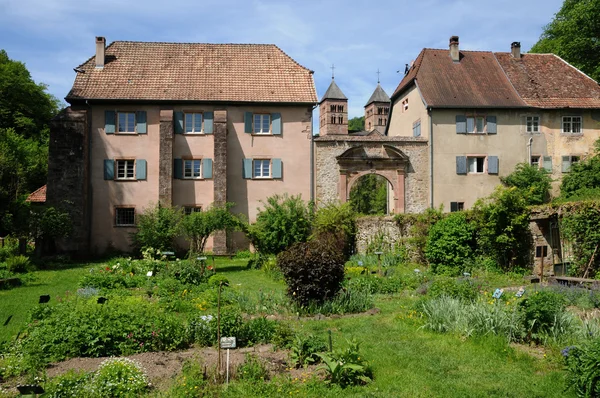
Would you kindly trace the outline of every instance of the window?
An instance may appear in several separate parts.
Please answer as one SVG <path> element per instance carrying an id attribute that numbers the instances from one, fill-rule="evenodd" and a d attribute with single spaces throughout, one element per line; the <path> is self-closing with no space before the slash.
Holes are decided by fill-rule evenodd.
<path id="1" fill-rule="evenodd" d="M 331 116 L 331 124 L 335 124 L 336 120 L 336 117 L 335 116 Z"/>
<path id="2" fill-rule="evenodd" d="M 484 133 L 485 119 L 484 117 L 467 117 L 467 133 L 473 134 L 480 133 L 478 134 Z"/>
<path id="3" fill-rule="evenodd" d="M 467 160 L 468 173 L 484 173 L 485 158 L 486 157 L 468 157 Z"/>
<path id="4" fill-rule="evenodd" d="M 337 111 L 336 110 L 336 105 L 331 105 L 330 107 L 330 111 L 333 112 Z"/>
<path id="5" fill-rule="evenodd" d="M 421 135 L 421 122 L 422 121 L 418 120 L 417 121 L 413 123 L 413 137 L 420 137 Z"/>
<path id="6" fill-rule="evenodd" d="M 464 202 L 451 202 L 450 205 L 450 211 L 452 212 L 463 211 L 464 209 Z"/>
<path id="7" fill-rule="evenodd" d="M 135 160 L 131 159 L 126 160 L 116 160 L 117 171 L 116 178 L 118 180 L 131 180 L 135 179 Z"/>
<path id="8" fill-rule="evenodd" d="M 196 179 L 202 177 L 201 170 L 201 159 L 196 159 L 190 160 L 184 159 L 183 161 L 184 169 L 183 178 L 188 179 Z"/>
<path id="9" fill-rule="evenodd" d="M 342 105 L 337 105 L 337 112 L 344 112 L 344 106 Z"/>
<path id="10" fill-rule="evenodd" d="M 531 166 L 538 168 L 540 167 L 540 161 L 541 157 L 536 155 L 535 156 L 531 156 L 531 158 L 530 162 Z"/>
<path id="11" fill-rule="evenodd" d="M 527 116 L 526 119 L 526 131 L 529 133 L 538 133 L 539 131 L 539 116 Z"/>
<path id="12" fill-rule="evenodd" d="M 378 125 L 383 125 L 383 121 L 382 118 L 379 118 L 378 121 Z"/>
<path id="13" fill-rule="evenodd" d="M 115 226 L 135 226 L 135 207 L 116 207 L 115 210 Z"/>
<path id="14" fill-rule="evenodd" d="M 190 214 L 200 212 L 202 211 L 202 207 L 200 206 L 187 206 L 185 207 L 184 208 L 184 213 L 187 217 L 187 215 L 192 215 Z"/>
<path id="15" fill-rule="evenodd" d="M 202 123 L 203 117 L 202 113 L 185 113 L 185 121 L 184 132 L 187 134 L 202 133 Z"/>
<path id="16" fill-rule="evenodd" d="M 118 133 L 135 133 L 135 112 L 118 112 Z"/>
<path id="17" fill-rule="evenodd" d="M 253 161 L 253 178 L 271 178 L 271 161 L 268 159 L 257 159 Z"/>
<path id="18" fill-rule="evenodd" d="M 548 246 L 546 245 L 542 245 L 544 246 L 536 246 L 536 257 L 538 258 L 545 257 L 547 256 L 547 252 Z"/>
<path id="19" fill-rule="evenodd" d="M 563 116 L 562 121 L 562 133 L 578 134 L 582 134 L 582 116 Z"/>
<path id="20" fill-rule="evenodd" d="M 567 173 L 569 172 L 572 165 L 578 163 L 580 160 L 580 156 L 570 155 L 566 156 L 562 156 L 562 171 L 563 173 Z"/>
<path id="21" fill-rule="evenodd" d="M 271 118 L 270 114 L 254 114 L 254 134 L 270 134 L 270 130 Z"/>
<path id="22" fill-rule="evenodd" d="M 338 124 L 343 124 L 343 116 L 339 116 L 338 119 Z"/>
<path id="23" fill-rule="evenodd" d="M 408 109 L 408 98 L 406 98 L 406 99 L 402 101 L 402 107 L 403 111 L 407 111 Z"/>

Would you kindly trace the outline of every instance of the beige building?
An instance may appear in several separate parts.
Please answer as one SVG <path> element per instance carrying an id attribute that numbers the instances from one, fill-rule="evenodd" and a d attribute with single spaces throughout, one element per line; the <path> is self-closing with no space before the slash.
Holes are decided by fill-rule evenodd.
<path id="1" fill-rule="evenodd" d="M 445 211 L 453 211 L 471 207 L 477 199 L 489 195 L 500 182 L 498 177 L 508 175 L 518 163 L 527 162 L 550 171 L 556 195 L 562 174 L 568 173 L 570 165 L 589 155 L 594 143 L 600 136 L 600 89 L 596 82 L 554 54 L 521 54 L 519 42 L 512 43 L 511 52 L 460 51 L 458 36 L 450 39 L 449 50 L 423 49 L 391 97 L 392 107 L 386 135 L 390 137 L 421 137 L 428 141 L 429 162 L 428 169 L 429 203 L 433 208 L 442 205 Z"/>
<path id="2" fill-rule="evenodd" d="M 310 197 L 310 154 L 312 110 L 317 100 L 312 71 L 300 65 L 274 45 L 153 43 L 116 41 L 106 47 L 104 38 L 97 37 L 96 54 L 77 68 L 75 82 L 66 99 L 72 105 L 54 121 L 51 133 L 50 160 L 47 194 L 48 202 L 57 203 L 68 200 L 76 219 L 74 237 L 66 244 L 68 251 L 101 253 L 109 249 L 130 250 L 130 233 L 135 231 L 136 218 L 145 208 L 160 203 L 182 207 L 188 213 L 216 204 L 235 202 L 234 213 L 241 213 L 254 222 L 261 201 L 274 194 L 302 195 L 307 201 Z M 217 234 L 209 245 L 217 253 L 248 245 L 241 236 L 227 241 L 224 234 Z"/>

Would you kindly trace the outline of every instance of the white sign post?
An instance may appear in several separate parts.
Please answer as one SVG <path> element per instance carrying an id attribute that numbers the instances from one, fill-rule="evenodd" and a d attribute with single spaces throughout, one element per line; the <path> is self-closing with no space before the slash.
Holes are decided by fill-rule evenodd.
<path id="1" fill-rule="evenodd" d="M 232 348 L 236 348 L 236 337 L 222 337 L 220 341 L 220 347 L 223 348 L 227 349 L 226 370 L 226 382 L 228 385 L 229 379 L 229 373 L 230 353 L 230 349 Z"/>

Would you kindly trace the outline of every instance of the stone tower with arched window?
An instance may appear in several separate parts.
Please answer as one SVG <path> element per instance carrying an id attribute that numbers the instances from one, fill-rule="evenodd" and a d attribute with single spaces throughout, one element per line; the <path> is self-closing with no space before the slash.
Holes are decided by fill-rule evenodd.
<path id="1" fill-rule="evenodd" d="M 329 135 L 348 135 L 348 99 L 337 85 L 333 79 L 332 79 L 331 83 L 319 104 L 320 108 L 320 119 L 319 134 L 320 136 Z"/>
<path id="2" fill-rule="evenodd" d="M 365 130 L 370 131 L 377 130 L 383 134 L 389 120 L 389 112 L 391 104 L 391 101 L 389 97 L 378 83 L 378 85 L 365 106 Z"/>

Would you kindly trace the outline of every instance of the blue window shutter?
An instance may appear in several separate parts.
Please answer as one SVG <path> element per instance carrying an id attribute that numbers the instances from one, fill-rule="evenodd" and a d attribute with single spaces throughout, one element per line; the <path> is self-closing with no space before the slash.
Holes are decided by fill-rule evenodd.
<path id="1" fill-rule="evenodd" d="M 571 165 L 571 157 L 569 156 L 562 156 L 562 172 L 565 173 L 569 172 Z"/>
<path id="2" fill-rule="evenodd" d="M 105 159 L 104 162 L 104 180 L 113 180 L 114 178 L 114 160 L 110 159 Z"/>
<path id="3" fill-rule="evenodd" d="M 466 119 L 466 131 L 467 133 L 471 133 L 474 132 L 475 126 L 474 127 L 475 119 L 471 117 Z"/>
<path id="4" fill-rule="evenodd" d="M 499 172 L 499 161 L 497 156 L 488 156 L 488 174 L 498 174 Z"/>
<path id="5" fill-rule="evenodd" d="M 251 179 L 252 177 L 252 159 L 243 159 L 243 178 L 246 179 Z"/>
<path id="6" fill-rule="evenodd" d="M 466 126 L 466 116 L 464 115 L 456 115 L 456 133 L 459 134 L 466 134 L 467 131 Z"/>
<path id="7" fill-rule="evenodd" d="M 202 174 L 203 178 L 207 178 L 208 179 L 213 177 L 213 163 L 212 159 L 208 158 L 204 158 L 202 161 Z"/>
<path id="8" fill-rule="evenodd" d="M 136 162 L 136 179 L 139 180 L 146 180 L 147 178 L 147 164 L 146 160 L 142 159 L 137 159 Z"/>
<path id="9" fill-rule="evenodd" d="M 544 156 L 543 159 L 543 167 L 547 172 L 552 173 L 552 156 Z"/>
<path id="10" fill-rule="evenodd" d="M 253 128 L 252 123 L 253 125 L 253 113 L 251 112 L 245 112 L 244 120 L 245 126 L 244 132 L 247 133 L 251 134 L 253 132 Z"/>
<path id="11" fill-rule="evenodd" d="M 490 134 L 496 134 L 497 132 L 497 127 L 496 116 L 487 116 L 486 121 L 487 119 L 487 133 Z"/>
<path id="12" fill-rule="evenodd" d="M 282 177 L 282 163 L 281 159 L 275 158 L 273 159 L 272 160 L 272 178 L 277 179 L 281 179 Z"/>
<path id="13" fill-rule="evenodd" d="M 271 128 L 273 136 L 274 135 L 281 135 L 282 133 L 282 127 L 281 114 L 279 113 L 274 113 L 272 114 L 271 115 L 272 123 Z"/>
<path id="14" fill-rule="evenodd" d="M 421 136 L 421 125 L 420 121 L 413 123 L 413 137 L 417 137 Z"/>
<path id="15" fill-rule="evenodd" d="M 116 129 L 115 128 L 115 112 L 113 111 L 107 111 L 109 110 L 105 111 L 105 133 L 108 134 L 114 134 Z"/>
<path id="16" fill-rule="evenodd" d="M 177 158 L 175 159 L 174 160 L 174 171 L 173 175 L 175 179 L 182 179 L 183 177 L 183 163 L 182 159 Z"/>
<path id="17" fill-rule="evenodd" d="M 146 111 L 137 111 L 136 114 L 136 130 L 138 134 L 146 134 L 147 132 Z"/>
<path id="18" fill-rule="evenodd" d="M 205 112 L 203 113 L 204 121 L 204 127 L 203 132 L 206 134 L 213 134 L 213 127 L 214 113 L 212 112 Z"/>
<path id="19" fill-rule="evenodd" d="M 456 172 L 457 174 L 466 175 L 467 173 L 467 160 L 466 156 L 456 156 Z"/>
<path id="20" fill-rule="evenodd" d="M 183 126 L 184 116 L 183 112 L 174 112 L 174 113 L 175 134 L 183 134 L 184 130 Z"/>

